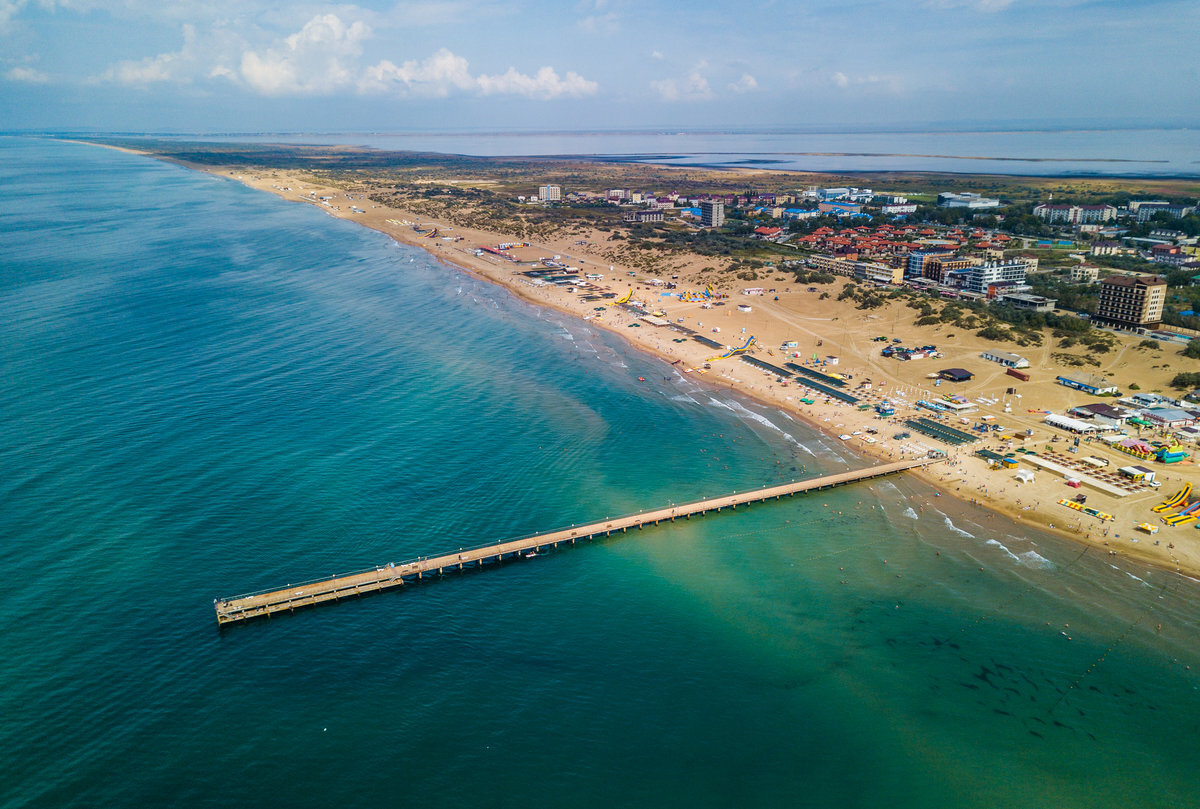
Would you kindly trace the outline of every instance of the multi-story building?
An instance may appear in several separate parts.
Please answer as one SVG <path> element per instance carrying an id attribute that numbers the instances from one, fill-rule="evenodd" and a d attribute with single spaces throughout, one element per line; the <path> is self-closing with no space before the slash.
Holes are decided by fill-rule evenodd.
<path id="1" fill-rule="evenodd" d="M 952 256 L 944 257 L 930 257 L 924 262 L 922 270 L 922 277 L 928 278 L 941 283 L 950 271 L 968 268 L 979 262 L 968 258 L 956 258 Z"/>
<path id="2" fill-rule="evenodd" d="M 622 218 L 624 222 L 633 223 L 663 222 L 665 218 L 664 213 L 661 209 L 655 208 L 651 209 L 639 210 L 624 214 Z"/>
<path id="3" fill-rule="evenodd" d="M 1076 207 L 1076 217 L 1074 221 L 1079 224 L 1091 224 L 1105 222 L 1115 219 L 1117 210 L 1114 206 L 1106 205 L 1081 205 Z"/>
<path id="4" fill-rule="evenodd" d="M 562 191 L 560 186 L 556 185 L 539 186 L 538 193 L 538 199 L 544 202 L 554 202 L 561 201 L 562 197 Z"/>
<path id="5" fill-rule="evenodd" d="M 856 279 L 878 284 L 901 284 L 903 280 L 903 268 L 899 266 L 895 267 L 868 262 L 857 261 L 853 263 L 854 275 Z"/>
<path id="6" fill-rule="evenodd" d="M 1041 204 L 1033 207 L 1033 214 L 1048 223 L 1091 224 L 1109 221 L 1116 218 L 1117 209 L 1109 205 L 1061 205 Z"/>
<path id="7" fill-rule="evenodd" d="M 719 228 L 723 225 L 725 204 L 720 200 L 708 200 L 700 202 L 701 216 L 701 225 L 705 227 Z"/>
<path id="8" fill-rule="evenodd" d="M 1172 266 L 1182 266 L 1190 257 L 1182 251 L 1179 246 L 1171 244 L 1158 244 L 1152 246 L 1150 259 L 1152 262 Z"/>
<path id="9" fill-rule="evenodd" d="M 1150 221 L 1155 214 L 1162 212 L 1169 214 L 1172 218 L 1182 218 L 1195 210 L 1195 206 L 1190 206 L 1162 201 L 1135 201 L 1130 203 L 1130 211 L 1135 214 L 1138 222 Z"/>
<path id="10" fill-rule="evenodd" d="M 1097 311 L 1092 320 L 1111 324 L 1121 328 L 1154 328 L 1160 325 L 1167 287 L 1166 279 L 1156 276 L 1117 276 L 1108 276 L 1102 281 Z"/>
<path id="11" fill-rule="evenodd" d="M 822 272 L 851 277 L 855 276 L 855 261 L 827 255 L 817 255 L 809 256 L 808 260 L 813 269 Z"/>
<path id="12" fill-rule="evenodd" d="M 1039 260 L 1037 257 L 1028 255 L 1020 255 L 1012 259 L 1013 261 L 1021 263 L 1025 265 L 1026 271 L 1027 274 L 1037 272 L 1039 264 Z"/>
<path id="13" fill-rule="evenodd" d="M 1017 260 L 1009 262 L 989 262 L 967 268 L 964 286 L 968 291 L 980 294 L 987 294 L 990 287 L 999 286 L 1024 286 L 1026 275 L 1026 264 Z"/>
<path id="14" fill-rule="evenodd" d="M 1070 271 L 1070 278 L 1073 283 L 1094 283 L 1098 278 L 1099 268 L 1095 266 L 1085 265 L 1078 265 L 1072 267 Z"/>
<path id="15" fill-rule="evenodd" d="M 1133 252 L 1131 248 L 1126 247 L 1117 241 L 1107 240 L 1093 242 L 1090 248 L 1091 255 L 1124 255 Z"/>
<path id="16" fill-rule="evenodd" d="M 1062 204 L 1061 205 L 1043 204 L 1035 205 L 1032 211 L 1033 215 L 1046 222 L 1052 224 L 1060 222 L 1065 223 L 1072 221 L 1072 216 L 1075 206 Z"/>
<path id="17" fill-rule="evenodd" d="M 920 250 L 909 253 L 905 274 L 907 278 L 925 277 L 925 266 L 928 261 L 935 258 L 944 258 L 953 256 L 953 252 L 948 250 Z"/>

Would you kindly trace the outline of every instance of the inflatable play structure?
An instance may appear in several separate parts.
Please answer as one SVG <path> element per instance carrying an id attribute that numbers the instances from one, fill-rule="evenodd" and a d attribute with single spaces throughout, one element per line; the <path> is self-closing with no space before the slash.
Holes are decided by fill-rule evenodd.
<path id="1" fill-rule="evenodd" d="M 1200 511 L 1200 499 L 1190 504 L 1186 501 L 1192 491 L 1191 483 L 1186 483 L 1182 489 L 1157 506 L 1152 507 L 1152 511 L 1160 514 L 1160 520 L 1165 524 L 1172 527 L 1195 522 Z"/>
<path id="2" fill-rule="evenodd" d="M 1191 492 L 1192 487 L 1190 483 L 1186 483 L 1182 489 L 1169 497 L 1162 503 L 1152 508 L 1152 512 L 1161 512 L 1166 510 L 1175 508 L 1186 501 Z"/>
<path id="3" fill-rule="evenodd" d="M 632 287 L 630 287 L 627 293 L 623 296 L 615 301 L 616 304 L 624 304 L 629 302 L 632 296 Z"/>
<path id="4" fill-rule="evenodd" d="M 1079 503 L 1065 499 L 1058 499 L 1059 504 L 1080 512 L 1097 518 L 1103 521 L 1111 521 L 1115 520 L 1115 516 L 1090 507 L 1086 507 Z"/>
<path id="5" fill-rule="evenodd" d="M 717 360 L 725 359 L 737 355 L 745 353 L 755 342 L 755 337 L 751 335 L 743 346 L 736 348 L 731 348 L 724 354 L 710 358 L 706 361 L 711 362 Z"/>
<path id="6" fill-rule="evenodd" d="M 717 291 L 711 284 L 707 284 L 702 292 L 696 292 L 689 290 L 677 295 L 681 302 L 703 302 L 728 299 L 729 295 Z"/>

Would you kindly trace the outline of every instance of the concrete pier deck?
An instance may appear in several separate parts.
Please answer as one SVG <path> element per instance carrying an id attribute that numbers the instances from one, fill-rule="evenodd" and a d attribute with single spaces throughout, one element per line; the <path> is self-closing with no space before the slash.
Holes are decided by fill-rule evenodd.
<path id="1" fill-rule="evenodd" d="M 878 465 L 685 504 L 679 504 L 629 515 L 429 557 L 424 557 L 277 589 L 214 600 L 217 622 L 222 625 L 394 588 L 424 576 L 462 570 L 551 547 L 668 521 L 736 508 L 740 506 L 880 477 L 939 462 L 942 458 L 926 458 Z"/>

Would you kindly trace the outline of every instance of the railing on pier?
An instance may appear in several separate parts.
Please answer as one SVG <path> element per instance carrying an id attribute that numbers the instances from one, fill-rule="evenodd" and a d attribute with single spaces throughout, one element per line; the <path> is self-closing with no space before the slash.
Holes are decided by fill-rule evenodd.
<path id="1" fill-rule="evenodd" d="M 925 458 L 891 463 L 738 493 L 655 509 L 498 542 L 366 569 L 355 572 L 293 584 L 281 589 L 263 590 L 213 601 L 217 620 L 222 625 L 400 586 L 409 580 L 420 579 L 427 573 L 443 573 L 447 570 L 461 570 L 544 548 L 659 523 L 739 506 L 883 476 L 938 462 L 942 458 Z"/>

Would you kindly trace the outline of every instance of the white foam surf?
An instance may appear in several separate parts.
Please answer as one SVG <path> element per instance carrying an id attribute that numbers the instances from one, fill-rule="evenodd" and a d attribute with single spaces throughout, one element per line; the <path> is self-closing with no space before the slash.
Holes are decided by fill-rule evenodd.
<path id="1" fill-rule="evenodd" d="M 943 514 L 944 522 L 948 529 L 968 538 L 975 538 L 975 535 L 956 526 L 949 517 Z M 989 542 L 995 542 L 994 540 Z M 996 544 L 1001 544 L 997 542 Z"/>
<path id="2" fill-rule="evenodd" d="M 997 540 L 993 539 L 988 539 L 985 544 L 998 547 L 1001 550 L 1012 559 L 1017 562 L 1021 562 L 1021 558 L 1008 549 L 1007 547 Z M 949 519 L 947 517 L 947 523 L 949 523 Z"/>

